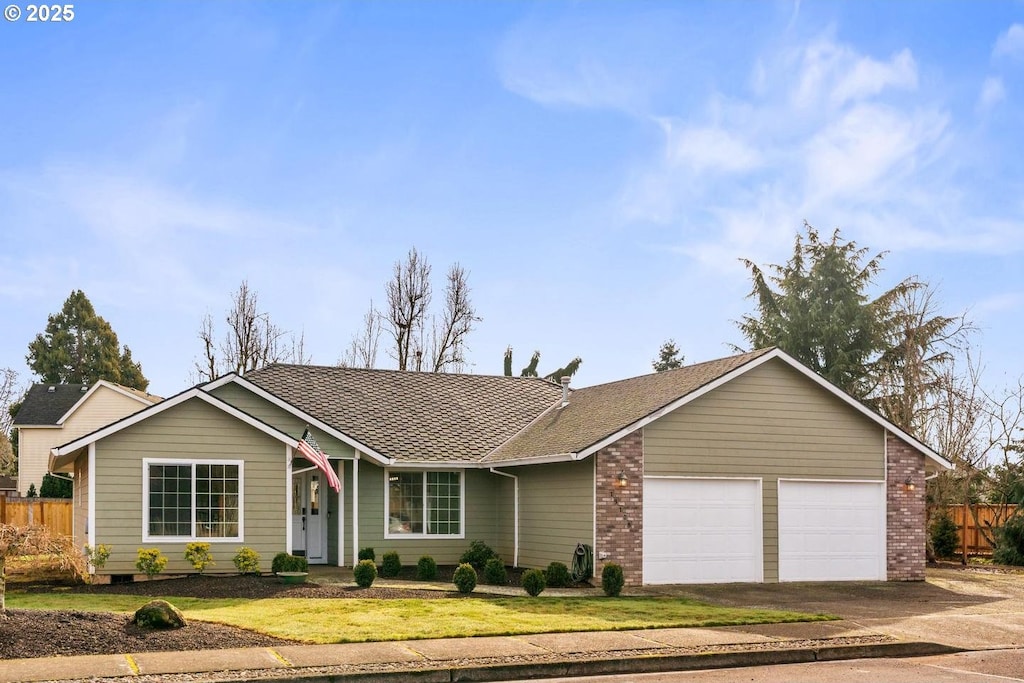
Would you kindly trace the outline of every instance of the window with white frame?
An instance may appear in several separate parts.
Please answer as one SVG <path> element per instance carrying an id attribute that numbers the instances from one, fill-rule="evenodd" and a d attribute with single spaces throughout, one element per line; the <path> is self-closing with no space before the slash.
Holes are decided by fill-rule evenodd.
<path id="1" fill-rule="evenodd" d="M 243 463 L 239 461 L 218 461 L 144 460 L 145 538 L 192 539 L 196 538 L 238 540 L 242 538 L 242 477 Z"/>
<path id="2" fill-rule="evenodd" d="M 423 471 L 391 470 L 387 473 L 387 536 L 416 535 L 462 537 L 462 521 L 463 505 L 462 474 L 457 471 Z"/>

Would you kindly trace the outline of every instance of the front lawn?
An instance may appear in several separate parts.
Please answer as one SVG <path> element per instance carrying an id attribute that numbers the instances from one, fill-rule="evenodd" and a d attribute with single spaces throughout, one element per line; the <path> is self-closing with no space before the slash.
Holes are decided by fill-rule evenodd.
<path id="1" fill-rule="evenodd" d="M 253 630 L 276 637 L 315 643 L 332 643 L 557 632 L 614 630 L 677 627 L 702 627 L 835 619 L 828 615 L 769 610 L 719 607 L 677 598 L 630 597 L 610 598 L 589 597 L 405 599 L 383 600 L 293 598 L 246 599 L 240 598 L 208 599 L 164 597 L 183 610 L 188 619 L 215 622 Z M 137 596 L 64 593 L 27 593 L 11 591 L 7 596 L 8 608 L 30 609 L 132 612 L 149 599 Z"/>

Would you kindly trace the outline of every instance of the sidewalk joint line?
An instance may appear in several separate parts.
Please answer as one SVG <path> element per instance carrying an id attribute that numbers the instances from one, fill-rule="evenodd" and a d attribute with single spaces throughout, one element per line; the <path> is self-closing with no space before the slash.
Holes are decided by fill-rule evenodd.
<path id="1" fill-rule="evenodd" d="M 273 648 L 268 646 L 267 650 L 273 657 L 282 663 L 286 667 L 290 668 L 294 668 L 294 665 L 282 655 Z"/>
<path id="2" fill-rule="evenodd" d="M 139 667 L 131 654 L 125 654 L 123 655 L 129 666 L 132 672 L 132 675 L 136 676 L 141 675 L 141 671 Z"/>

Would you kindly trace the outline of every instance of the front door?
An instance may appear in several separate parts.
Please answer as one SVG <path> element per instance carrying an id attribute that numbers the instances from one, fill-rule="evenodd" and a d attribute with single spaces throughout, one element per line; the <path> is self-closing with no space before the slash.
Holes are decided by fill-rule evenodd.
<path id="1" fill-rule="evenodd" d="M 326 563 L 327 532 L 325 500 L 322 487 L 323 474 L 315 469 L 294 475 L 292 483 L 292 554 L 305 556 L 310 564 L 319 564 Z"/>

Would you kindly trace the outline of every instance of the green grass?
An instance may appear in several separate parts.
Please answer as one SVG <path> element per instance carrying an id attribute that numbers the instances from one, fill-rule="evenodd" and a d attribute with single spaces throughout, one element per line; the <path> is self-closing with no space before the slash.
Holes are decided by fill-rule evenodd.
<path id="1" fill-rule="evenodd" d="M 678 598 L 623 597 L 619 598 L 539 598 L 518 597 L 494 599 L 475 598 L 370 600 L 352 599 L 202 599 L 167 596 L 167 600 L 179 607 L 188 619 L 214 622 L 245 628 L 281 638 L 314 643 L 333 643 L 578 631 L 593 631 L 677 627 L 702 627 L 835 619 L 827 615 L 768 610 L 718 607 Z M 119 612 L 131 613 L 148 600 L 137 596 L 10 592 L 7 597 L 8 607 L 22 609 L 48 609 Z"/>

